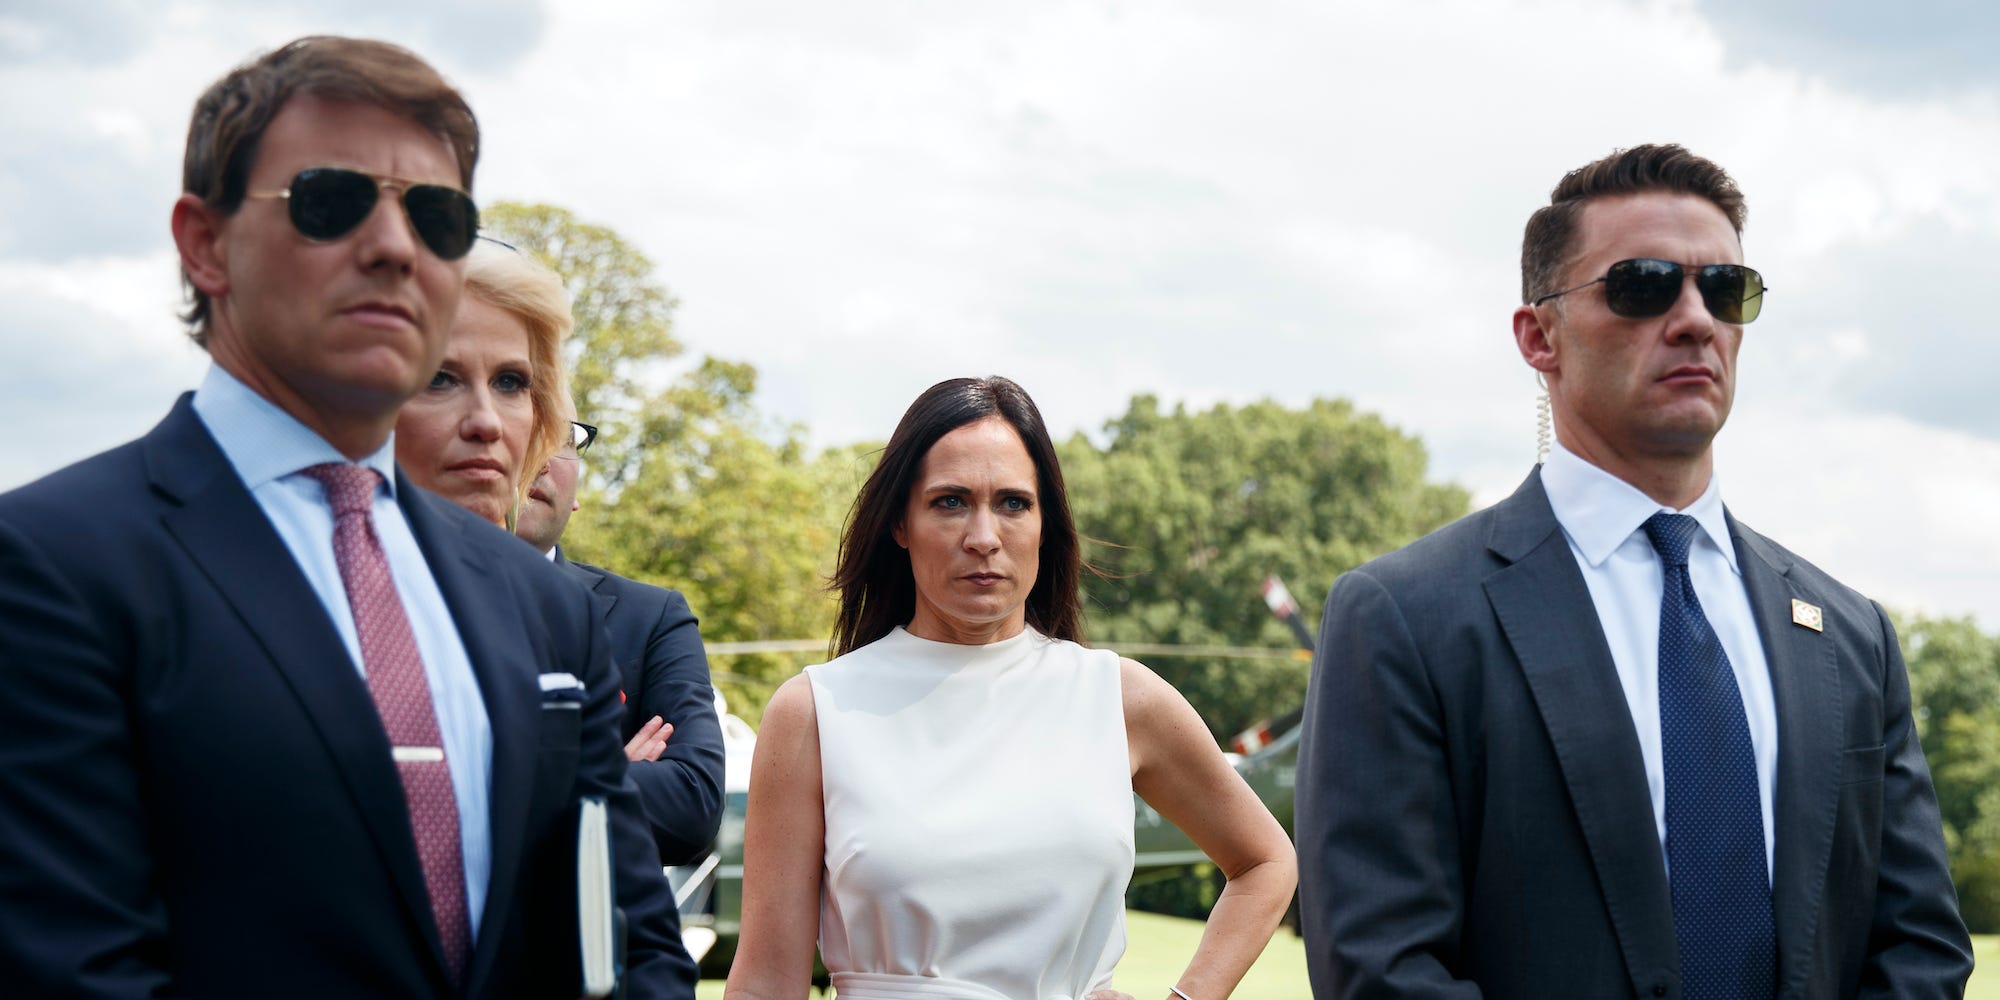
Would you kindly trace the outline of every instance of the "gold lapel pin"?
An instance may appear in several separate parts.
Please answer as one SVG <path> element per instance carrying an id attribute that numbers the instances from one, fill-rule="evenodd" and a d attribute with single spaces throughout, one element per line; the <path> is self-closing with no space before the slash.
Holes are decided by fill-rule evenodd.
<path id="1" fill-rule="evenodd" d="M 1792 621 L 1796 624 L 1810 629 L 1816 632 L 1823 632 L 1824 619 L 1822 609 L 1817 606 L 1795 598 L 1791 600 L 1792 614 Z"/>

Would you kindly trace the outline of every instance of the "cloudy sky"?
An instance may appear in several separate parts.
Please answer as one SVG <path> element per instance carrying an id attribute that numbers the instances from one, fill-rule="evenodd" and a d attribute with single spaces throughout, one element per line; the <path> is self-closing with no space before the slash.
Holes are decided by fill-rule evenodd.
<path id="1" fill-rule="evenodd" d="M 1028 386 L 1058 432 L 1094 431 L 1138 391 L 1192 404 L 1348 396 L 1427 442 L 1436 472 L 1489 502 L 1510 492 L 1534 458 L 1534 384 L 1510 342 L 1520 226 L 1563 172 L 1624 145 L 1677 140 L 1727 166 L 1750 196 L 1747 256 L 1775 289 L 1743 347 L 1737 409 L 1717 448 L 1724 495 L 1739 516 L 1893 607 L 2000 621 L 2000 331 L 1984 301 L 2000 283 L 2000 6 L 1967 0 L 1899 5 L 1793 0 L 1432 0 L 968 4 L 902 0 L 673 2 L 6 0 L 0 21 L 0 356 L 10 377 L 0 396 L 0 489 L 21 483 L 149 428 L 206 365 L 173 321 L 178 295 L 167 223 L 191 101 L 232 64 L 305 32 L 389 37 L 426 55 L 467 92 L 486 129 L 478 197 L 552 202 L 618 229 L 648 252 L 681 302 L 677 330 L 693 351 L 755 363 L 763 408 L 827 444 L 885 436 L 912 396 L 941 377 L 1001 372 Z"/>

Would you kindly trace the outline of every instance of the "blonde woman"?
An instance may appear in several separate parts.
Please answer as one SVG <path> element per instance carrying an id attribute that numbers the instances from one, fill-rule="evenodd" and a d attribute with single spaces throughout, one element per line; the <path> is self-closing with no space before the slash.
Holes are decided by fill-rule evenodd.
<path id="1" fill-rule="evenodd" d="M 481 238 L 468 256 L 465 289 L 445 357 L 429 385 L 403 406 L 396 425 L 396 458 L 410 479 L 504 528 L 510 528 L 528 484 L 569 437 L 572 427 L 562 404 L 564 377 L 560 346 L 573 327 L 568 298 L 558 277 L 544 265 L 502 244 Z"/>

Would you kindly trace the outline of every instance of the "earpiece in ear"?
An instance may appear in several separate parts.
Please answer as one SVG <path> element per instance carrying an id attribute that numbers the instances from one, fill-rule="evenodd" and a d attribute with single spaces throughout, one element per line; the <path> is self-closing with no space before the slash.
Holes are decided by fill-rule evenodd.
<path id="1" fill-rule="evenodd" d="M 1544 373 L 1537 371 L 1535 377 L 1540 392 L 1537 402 L 1537 465 L 1545 462 L 1549 452 L 1552 433 L 1551 402 Z"/>

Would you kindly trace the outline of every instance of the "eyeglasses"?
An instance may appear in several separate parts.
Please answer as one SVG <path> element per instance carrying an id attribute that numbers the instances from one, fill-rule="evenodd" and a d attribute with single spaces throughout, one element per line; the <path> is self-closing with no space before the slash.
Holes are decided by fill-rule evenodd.
<path id="1" fill-rule="evenodd" d="M 247 193 L 248 198 L 282 198 L 287 201 L 290 219 L 299 233 L 312 241 L 334 241 L 353 231 L 373 212 L 383 188 L 401 189 L 401 201 L 418 236 L 439 259 L 450 261 L 464 257 L 469 251 L 478 232 L 478 211 L 469 195 L 455 188 L 336 167 L 307 168 L 294 176 L 287 188 L 276 191 Z"/>
<path id="2" fill-rule="evenodd" d="M 1688 269 L 1676 262 L 1650 258 L 1635 258 L 1612 263 L 1603 276 L 1570 288 L 1537 297 L 1532 306 L 1602 282 L 1605 286 L 1605 303 L 1612 313 L 1627 318 L 1650 318 L 1666 314 L 1680 298 Z M 1759 271 L 1738 264 L 1710 264 L 1693 268 L 1695 284 L 1710 315 L 1726 323 L 1746 324 L 1755 320 L 1761 312 L 1762 298 L 1767 289 Z"/>
<path id="3" fill-rule="evenodd" d="M 587 450 L 594 441 L 598 433 L 596 426 L 578 421 L 572 421 L 572 428 L 570 448 L 573 452 L 581 453 Z"/>
<path id="4" fill-rule="evenodd" d="M 596 426 L 572 420 L 570 439 L 563 443 L 554 457 L 575 461 L 580 460 L 580 453 L 588 449 L 595 439 L 598 431 Z"/>

